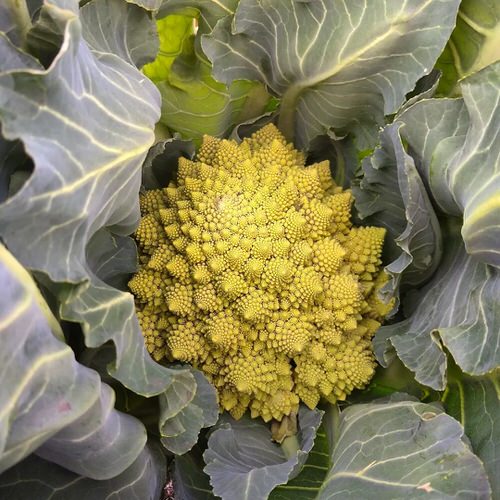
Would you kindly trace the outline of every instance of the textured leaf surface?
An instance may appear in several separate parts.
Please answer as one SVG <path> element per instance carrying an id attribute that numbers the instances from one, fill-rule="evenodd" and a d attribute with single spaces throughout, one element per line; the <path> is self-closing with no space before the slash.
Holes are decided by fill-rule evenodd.
<path id="1" fill-rule="evenodd" d="M 314 444 L 314 438 L 321 421 L 322 412 L 301 407 L 299 411 L 299 449 L 288 460 L 282 447 L 271 441 L 271 433 L 268 427 L 261 422 L 245 418 L 238 421 L 229 420 L 211 434 L 208 443 L 208 448 L 204 455 L 206 466 L 204 470 L 209 475 L 214 494 L 228 500 L 266 498 L 275 486 L 285 483 L 298 474 Z"/>
<path id="2" fill-rule="evenodd" d="M 155 58 L 159 45 L 154 22 L 145 10 L 137 6 L 121 0 L 92 0 L 81 9 L 80 14 L 83 36 L 91 48 L 96 52 L 116 54 L 124 60 L 140 68 Z"/>
<path id="3" fill-rule="evenodd" d="M 424 100 L 410 108 L 399 117 L 407 125 L 401 132 L 421 161 L 421 173 L 426 178 L 437 204 L 448 213 L 459 215 L 463 213 L 464 221 L 462 232 L 467 252 L 486 263 L 500 267 L 500 204 L 498 194 L 500 190 L 500 61 L 462 81 L 463 106 L 461 100 Z"/>
<path id="4" fill-rule="evenodd" d="M 148 445 L 131 465 L 117 477 L 104 481 L 98 481 L 77 475 L 65 469 L 33 455 L 0 476 L 0 497 L 15 500 L 21 500 L 31 498 L 39 500 L 45 499 L 58 500 L 156 500 L 160 497 L 166 478 L 166 464 L 164 455 L 157 445 Z"/>
<path id="5" fill-rule="evenodd" d="M 443 73 L 439 87 L 439 92 L 446 95 L 460 94 L 460 89 L 457 83 L 460 79 L 475 72 L 500 59 L 500 3 L 495 0 L 462 0 L 458 14 L 456 26 L 445 48 L 436 65 Z"/>
<path id="6" fill-rule="evenodd" d="M 463 429 L 457 421 L 433 406 L 414 401 L 397 400 L 393 398 L 388 401 L 380 400 L 370 404 L 360 404 L 349 407 L 342 412 L 338 437 L 332 456 L 332 465 L 318 498 L 323 499 L 384 499 L 423 498 L 435 500 L 450 499 L 488 499 L 490 490 L 484 469 L 480 461 L 469 449 L 463 440 Z"/>
<path id="7" fill-rule="evenodd" d="M 393 280 L 381 291 L 389 298 L 398 292 L 399 286 L 417 287 L 429 279 L 436 269 L 441 257 L 442 247 L 440 226 L 413 160 L 404 150 L 399 133 L 400 124 L 396 123 L 386 127 L 380 134 L 381 146 L 376 149 L 373 155 L 363 160 L 363 177 L 358 187 L 352 187 L 356 206 L 359 215 L 366 224 L 387 228 L 386 251 L 392 262 L 385 268 Z"/>
<path id="8" fill-rule="evenodd" d="M 218 421 L 219 410 L 216 390 L 199 370 L 191 369 L 179 376 L 160 397 L 160 431 L 162 436 L 161 441 L 166 448 L 179 455 L 187 452 L 195 445 L 198 440 L 199 433 L 202 428 L 214 425 Z M 182 407 L 178 402 L 183 403 Z"/>
<path id="9" fill-rule="evenodd" d="M 446 357 L 441 343 L 446 347 L 462 370 L 473 375 L 481 375 L 497 367 L 500 363 L 500 271 L 478 261 L 466 253 L 459 231 L 461 220 L 450 220 L 442 236 L 446 246 L 443 258 L 432 280 L 417 292 L 408 295 L 403 309 L 408 318 L 398 323 L 381 327 L 376 334 L 374 341 L 375 351 L 379 361 L 384 365 L 390 358 L 389 345 L 394 346 L 398 356 L 415 374 L 417 381 L 438 390 L 444 390 L 446 380 Z"/>
<path id="10" fill-rule="evenodd" d="M 317 0 L 309 2 L 295 2 L 291 0 L 241 0 L 233 20 L 228 17 L 220 20 L 212 34 L 204 37 L 202 43 L 204 50 L 213 63 L 215 79 L 228 83 L 236 79 L 258 80 L 266 84 L 274 94 L 282 97 L 279 127 L 301 148 L 306 147 L 312 138 L 334 128 L 336 132 L 354 132 L 362 150 L 376 141 L 377 124 L 382 124 L 383 115 L 395 112 L 419 78 L 430 71 L 453 29 L 459 0 L 413 0 L 404 3 L 394 0 L 380 2 L 345 2 L 341 0 Z"/>
<path id="11" fill-rule="evenodd" d="M 73 351 L 65 343 L 60 327 L 27 271 L 17 262 L 4 246 L 0 244 L 0 281 L 4 290 L 0 306 L 0 360 L 2 383 L 0 394 L 0 468 L 1 472 L 18 462 L 34 450 L 69 469 L 100 479 L 118 475 L 135 460 L 145 444 L 145 430 L 140 422 L 113 409 L 114 395 L 108 386 L 102 385 L 98 374 L 75 361 Z"/>
<path id="12" fill-rule="evenodd" d="M 500 414 L 498 410 L 500 406 L 500 375 L 498 371 L 487 377 L 474 378 L 463 376 L 450 382 L 443 400 L 447 412 L 455 418 L 464 426 L 465 432 L 470 441 L 475 454 L 481 459 L 488 474 L 494 500 L 500 498 L 500 478 L 498 474 L 500 467 Z"/>
<path id="13" fill-rule="evenodd" d="M 141 394 L 158 394 L 171 382 L 172 372 L 151 360 L 144 347 L 131 295 L 116 290 L 97 278 L 86 257 L 86 248 L 93 235 L 103 227 L 110 227 L 118 235 L 130 234 L 139 218 L 138 195 L 141 176 L 141 164 L 154 137 L 153 126 L 159 115 L 159 96 L 154 86 L 136 69 L 113 54 L 94 54 L 82 38 L 79 20 L 71 11 L 60 8 L 56 2 L 45 4 L 45 14 L 65 23 L 65 37 L 62 49 L 48 70 L 22 70 L 0 74 L 0 116 L 3 134 L 9 139 L 20 138 L 35 164 L 35 170 L 22 189 L 0 207 L 1 236 L 25 267 L 46 273 L 53 281 L 67 283 L 54 288 L 62 302 L 61 317 L 82 324 L 87 346 L 95 347 L 112 339 L 118 354 L 112 372 L 123 384 Z M 76 2 L 69 2 L 71 8 L 76 8 Z"/>

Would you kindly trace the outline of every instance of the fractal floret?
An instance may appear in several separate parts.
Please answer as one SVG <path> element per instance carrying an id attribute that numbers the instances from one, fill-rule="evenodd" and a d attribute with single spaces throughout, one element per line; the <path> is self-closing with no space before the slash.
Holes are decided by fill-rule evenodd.
<path id="1" fill-rule="evenodd" d="M 217 389 L 221 408 L 238 419 L 249 409 L 252 416 L 279 420 L 297 411 L 300 400 L 313 409 L 322 397 L 331 402 L 344 399 L 353 389 L 364 387 L 373 375 L 375 364 L 371 346 L 371 338 L 393 305 L 380 302 L 377 293 L 388 278 L 380 269 L 384 230 L 376 227 L 351 227 L 351 193 L 334 184 L 327 161 L 305 167 L 303 154 L 293 149 L 273 125 L 267 125 L 239 144 L 234 141 L 205 137 L 195 162 L 180 157 L 177 180 L 165 188 L 145 192 L 140 198 L 142 218 L 135 235 L 141 254 L 141 268 L 128 285 L 136 300 L 139 319 L 148 349 L 154 359 L 185 362 L 203 371 Z"/>

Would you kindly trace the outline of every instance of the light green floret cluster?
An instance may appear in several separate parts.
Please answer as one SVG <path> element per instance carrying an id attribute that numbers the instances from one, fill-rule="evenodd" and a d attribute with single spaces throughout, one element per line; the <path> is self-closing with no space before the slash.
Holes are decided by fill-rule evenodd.
<path id="1" fill-rule="evenodd" d="M 154 358 L 187 362 L 203 371 L 217 389 L 221 407 L 239 419 L 248 408 L 253 417 L 279 420 L 297 410 L 300 400 L 313 409 L 322 397 L 332 402 L 344 399 L 354 388 L 362 388 L 372 377 L 375 365 L 370 339 L 392 306 L 378 301 L 377 292 L 388 278 L 380 269 L 384 230 L 373 227 L 353 228 L 350 221 L 352 197 L 332 181 L 328 161 L 305 167 L 303 155 L 288 144 L 274 125 L 268 125 L 241 143 L 206 136 L 195 161 L 180 158 L 177 181 L 164 189 L 148 191 L 141 198 L 142 220 L 135 234 L 141 256 L 141 268 L 128 284 L 136 299 L 138 315 L 148 350 Z"/>

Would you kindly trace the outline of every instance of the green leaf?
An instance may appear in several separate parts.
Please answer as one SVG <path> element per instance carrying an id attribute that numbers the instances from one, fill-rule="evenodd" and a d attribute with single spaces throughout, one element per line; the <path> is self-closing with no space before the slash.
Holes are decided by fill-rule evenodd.
<path id="1" fill-rule="evenodd" d="M 188 452 L 196 444 L 201 428 L 214 426 L 218 419 L 219 413 L 217 394 L 216 390 L 200 371 L 191 368 L 190 371 L 184 371 L 182 375 L 178 377 L 160 397 L 160 431 L 162 436 L 161 441 L 166 448 L 178 455 Z"/>
<path id="2" fill-rule="evenodd" d="M 60 312 L 61 318 L 81 323 L 87 346 L 96 347 L 112 339 L 116 349 L 116 360 L 109 371 L 127 387 L 143 395 L 159 394 L 168 386 L 176 373 L 155 363 L 146 352 L 137 319 L 132 295 L 119 291 L 99 280 L 87 259 L 86 249 L 94 234 L 105 226 L 118 235 L 128 235 L 134 230 L 139 218 L 138 194 L 141 180 L 141 165 L 154 138 L 154 125 L 159 116 L 159 95 L 154 86 L 136 69 L 115 55 L 107 54 L 95 55 L 81 36 L 81 24 L 72 10 L 66 10 L 53 3 L 45 3 L 45 17 L 54 16 L 58 23 L 65 23 L 65 41 L 53 64 L 46 70 L 25 69 L 0 74 L 0 114 L 3 135 L 8 139 L 21 139 L 36 168 L 22 189 L 0 206 L 0 234 L 10 249 L 27 268 L 45 273 L 55 283 L 53 290 L 62 302 Z"/>
<path id="3" fill-rule="evenodd" d="M 446 357 L 443 346 L 450 352 L 458 366 L 465 372 L 475 375 L 482 375 L 497 367 L 500 363 L 500 271 L 478 261 L 466 253 L 460 233 L 460 220 L 451 219 L 443 225 L 443 241 L 446 242 L 442 260 L 433 278 L 421 289 L 408 295 L 404 304 L 406 319 L 398 323 L 381 327 L 375 335 L 374 346 L 378 360 L 384 365 L 393 357 L 390 348 L 391 344 L 405 365 L 414 372 L 416 380 L 437 390 L 444 390 L 446 383 Z"/>
<path id="4" fill-rule="evenodd" d="M 421 101 L 408 109 L 397 118 L 406 124 L 401 131 L 419 162 L 421 175 L 425 178 L 435 201 L 445 213 L 464 216 L 462 234 L 468 253 L 488 264 L 500 267 L 500 206 L 498 194 L 500 190 L 500 61 L 465 79 L 461 84 L 463 99 L 454 100 L 434 99 Z"/>
<path id="5" fill-rule="evenodd" d="M 162 96 L 161 123 L 171 130 L 177 132 L 183 137 L 194 140 L 199 145 L 204 134 L 215 136 L 226 136 L 234 125 L 263 113 L 270 97 L 261 84 L 242 80 L 231 82 L 228 86 L 216 81 L 212 78 L 210 65 L 196 47 L 196 40 L 193 34 L 193 17 L 173 15 L 163 19 L 158 22 L 161 43 L 160 52 L 156 60 L 145 68 L 145 74 L 154 80 Z"/>
<path id="6" fill-rule="evenodd" d="M 464 436 L 463 429 L 458 422 L 434 406 L 393 396 L 390 400 L 378 400 L 369 404 L 360 404 L 349 407 L 341 413 L 339 433 L 332 456 L 332 466 L 317 499 L 386 499 L 421 498 L 441 500 L 446 499 L 488 499 L 491 491 L 481 461 L 472 453 L 463 440 Z"/>
<path id="7" fill-rule="evenodd" d="M 0 244 L 0 281 L 5 293 L 0 304 L 0 365 L 2 369 L 3 389 L 0 393 L 0 472 L 5 470 L 21 460 L 33 451 L 69 469 L 96 479 L 105 479 L 119 474 L 134 461 L 144 446 L 146 438 L 145 430 L 138 420 L 113 410 L 114 394 L 108 386 L 102 384 L 97 373 L 77 363 L 72 350 L 65 343 L 60 327 L 28 272 L 13 257 L 4 246 Z"/>
<path id="8" fill-rule="evenodd" d="M 80 17 L 84 39 L 95 52 L 115 54 L 131 64 L 140 67 L 154 59 L 158 51 L 159 43 L 154 22 L 145 10 L 135 5 L 119 0 L 92 0 L 80 10 Z"/>
<path id="9" fill-rule="evenodd" d="M 160 496 L 166 480 L 166 462 L 159 445 L 149 444 L 128 468 L 119 475 L 111 479 L 104 481 L 93 480 L 70 472 L 65 469 L 33 455 L 0 476 L 0 497 L 14 500 L 31 498 L 39 500 L 47 499 L 56 500 L 99 500 L 103 499 L 124 500 L 157 500 Z"/>
<path id="10" fill-rule="evenodd" d="M 500 478 L 498 474 L 500 467 L 500 414 L 498 410 L 500 402 L 500 383 L 498 370 L 488 376 L 479 378 L 474 378 L 463 375 L 454 378 L 449 383 L 443 398 L 446 411 L 461 423 L 476 455 L 481 459 L 488 474 L 491 487 L 493 494 L 493 498 L 497 498 L 500 493 Z"/>
<path id="11" fill-rule="evenodd" d="M 159 51 L 155 59 L 143 68 L 143 72 L 155 83 L 167 79 L 170 72 L 170 68 L 175 60 L 183 51 L 184 44 L 188 42 L 189 37 L 194 33 L 194 27 L 193 18 L 189 16 L 177 15 L 171 15 L 158 20 L 156 24 L 159 37 Z"/>
<path id="12" fill-rule="evenodd" d="M 460 86 L 456 83 L 463 78 L 479 70 L 500 59 L 500 53 L 498 49 L 500 45 L 500 3 L 495 0 L 462 0 L 458 14 L 456 26 L 442 54 L 435 65 L 443 73 L 438 90 L 440 94 L 449 95 L 460 94 Z"/>
<path id="13" fill-rule="evenodd" d="M 212 492 L 212 488 L 209 482 L 209 477 L 203 471 L 204 464 L 201 452 L 197 446 L 189 452 L 181 456 L 176 456 L 174 460 L 174 490 L 177 496 L 183 500 L 211 500 L 216 498 Z"/>
<path id="14" fill-rule="evenodd" d="M 382 124 L 384 114 L 394 113 L 404 101 L 405 94 L 411 91 L 418 79 L 430 71 L 444 46 L 453 28 L 459 4 L 458 0 L 433 1 L 429 0 L 414 0 L 404 3 L 394 0 L 379 2 L 344 2 L 340 0 L 319 0 L 308 2 L 297 2 L 290 0 L 241 0 L 233 18 L 227 17 L 220 20 L 212 33 L 202 38 L 203 49 L 213 64 L 215 79 L 227 83 L 239 79 L 257 80 L 265 83 L 272 93 L 282 98 L 279 126 L 288 139 L 295 139 L 296 146 L 304 149 L 315 136 L 324 134 L 333 128 L 338 136 L 353 131 L 362 150 L 375 145 L 378 126 Z"/>
<path id="15" fill-rule="evenodd" d="M 387 257 L 391 262 L 385 269 L 393 279 L 381 290 L 383 296 L 390 298 L 398 293 L 400 287 L 417 287 L 427 281 L 434 273 L 440 261 L 442 251 L 441 230 L 436 216 L 412 157 L 405 152 L 399 133 L 401 123 L 395 123 L 384 128 L 380 135 L 380 145 L 371 156 L 363 160 L 363 177 L 358 186 L 352 187 L 358 214 L 365 224 L 385 227 L 388 232 L 385 250 Z"/>
<path id="16" fill-rule="evenodd" d="M 272 442 L 270 429 L 261 422 L 247 418 L 236 421 L 229 419 L 210 435 L 208 447 L 203 456 L 207 465 L 204 470 L 209 475 L 214 494 L 228 500 L 266 498 L 275 486 L 285 483 L 298 474 L 314 444 L 314 438 L 321 421 L 322 412 L 301 407 L 299 411 L 299 432 L 297 436 L 288 439 L 297 439 L 297 450 L 288 458 L 282 446 Z"/>

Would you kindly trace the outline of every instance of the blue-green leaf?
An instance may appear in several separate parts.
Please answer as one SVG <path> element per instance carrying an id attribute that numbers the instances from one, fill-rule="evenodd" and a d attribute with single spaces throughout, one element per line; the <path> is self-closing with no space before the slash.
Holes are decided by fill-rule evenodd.
<path id="1" fill-rule="evenodd" d="M 313 446 L 316 432 L 321 422 L 322 412 L 301 407 L 299 411 L 299 432 L 297 436 L 288 439 L 297 439 L 297 450 L 288 458 L 282 446 L 272 442 L 270 429 L 260 421 L 244 418 L 238 421 L 228 419 L 210 435 L 207 449 L 203 455 L 206 463 L 205 472 L 209 474 L 214 494 L 225 500 L 237 500 L 266 498 L 275 486 L 285 483 L 298 474 Z"/>
<path id="2" fill-rule="evenodd" d="M 162 436 L 161 441 L 165 447 L 176 454 L 180 455 L 187 452 L 196 444 L 201 429 L 214 425 L 218 421 L 219 410 L 216 390 L 201 372 L 191 368 L 190 371 L 184 371 L 169 387 L 166 392 L 160 395 L 160 431 Z"/>
<path id="3" fill-rule="evenodd" d="M 500 405 L 500 374 L 497 370 L 488 376 L 475 378 L 462 375 L 454 378 L 449 384 L 443 398 L 444 405 L 447 412 L 455 418 L 464 426 L 465 432 L 471 443 L 473 449 L 477 456 L 481 459 L 488 474 L 491 487 L 493 494 L 493 498 L 498 499 L 500 494 L 500 477 L 498 473 L 500 469 L 500 413 L 498 409 Z"/>
<path id="4" fill-rule="evenodd" d="M 414 0 L 404 3 L 394 0 L 379 2 L 346 2 L 339 0 L 318 0 L 307 2 L 288 0 L 241 0 L 233 17 L 228 16 L 220 20 L 210 35 L 205 35 L 202 40 L 203 49 L 213 64 L 215 78 L 226 83 L 239 79 L 257 80 L 265 83 L 272 93 L 282 98 L 279 125 L 288 139 L 294 139 L 299 148 L 305 148 L 313 137 L 327 133 L 332 127 L 338 135 L 353 131 L 361 149 L 373 146 L 376 141 L 377 129 L 383 122 L 384 114 L 394 113 L 404 101 L 405 94 L 412 90 L 418 79 L 430 71 L 453 29 L 459 4 L 458 0 L 431 1 L 427 0 Z"/>
<path id="5" fill-rule="evenodd" d="M 406 124 L 400 131 L 419 161 L 419 170 L 429 186 L 435 202 L 445 213 L 464 216 L 462 233 L 468 253 L 488 264 L 500 267 L 500 180 L 500 61 L 461 81 L 463 99 L 454 100 L 434 99 L 421 101 L 408 109 L 397 118 Z"/>
<path id="6" fill-rule="evenodd" d="M 435 500 L 451 499 L 476 500 L 488 500 L 490 493 L 490 487 L 482 464 L 464 442 L 464 431 L 459 423 L 436 407 L 400 397 L 393 396 L 390 400 L 378 400 L 372 403 L 355 405 L 347 408 L 341 414 L 339 433 L 332 455 L 332 466 L 318 496 L 318 500 L 349 499 L 386 499 L 423 498 Z"/>
<path id="7" fill-rule="evenodd" d="M 77 363 L 72 350 L 65 343 L 61 329 L 30 275 L 0 243 L 0 279 L 4 292 L 0 305 L 0 363 L 3 383 L 0 395 L 0 471 L 4 471 L 36 450 L 38 454 L 75 472 L 97 479 L 106 479 L 119 474 L 133 462 L 144 447 L 146 435 L 143 425 L 137 419 L 113 410 L 114 394 L 108 386 L 102 384 L 97 373 Z"/>
<path id="8" fill-rule="evenodd" d="M 401 124 L 395 123 L 384 128 L 380 135 L 381 144 L 372 155 L 363 160 L 363 176 L 358 186 L 353 187 L 356 208 L 360 217 L 366 224 L 385 227 L 388 232 L 385 249 L 387 259 L 391 263 L 385 267 L 392 279 L 382 290 L 382 294 L 388 298 L 398 293 L 400 287 L 418 287 L 430 278 L 438 266 L 442 251 L 441 230 L 433 208 L 413 160 L 405 151 L 399 133 Z"/>
<path id="9" fill-rule="evenodd" d="M 93 0 L 82 7 L 80 14 L 83 36 L 91 48 L 96 52 L 114 54 L 133 65 L 140 67 L 154 59 L 158 51 L 159 45 L 155 23 L 144 9 L 122 0 Z"/>
<path id="10" fill-rule="evenodd" d="M 395 349 L 398 356 L 414 373 L 419 382 L 438 390 L 444 390 L 446 383 L 446 357 L 443 346 L 450 352 L 456 362 L 463 371 L 476 375 L 484 374 L 500 365 L 500 271 L 477 260 L 467 254 L 460 233 L 460 220 L 451 219 L 444 225 L 443 241 L 447 242 L 442 261 L 434 276 L 424 287 L 408 295 L 404 304 L 404 311 L 407 319 L 395 324 L 383 326 L 377 332 L 374 341 L 375 352 L 380 362 L 385 365 L 392 357 L 391 344 Z"/>
<path id="11" fill-rule="evenodd" d="M 141 181 L 141 165 L 154 139 L 154 125 L 159 117 L 159 96 L 157 90 L 137 69 L 114 54 L 94 53 L 82 37 L 82 27 L 77 15 L 78 1 L 50 0 L 43 5 L 45 19 L 54 18 L 54 23 L 64 27 L 64 44 L 48 70 L 30 68 L 0 73 L 0 117 L 3 135 L 10 140 L 19 138 L 35 165 L 34 172 L 19 191 L 0 206 L 0 235 L 12 251 L 25 267 L 45 273 L 54 283 L 53 290 L 61 301 L 60 315 L 64 319 L 81 323 L 87 346 L 95 347 L 112 340 L 116 348 L 116 360 L 110 368 L 111 373 L 126 386 L 141 394 L 148 395 L 161 393 L 171 382 L 176 373 L 155 363 L 146 352 L 137 319 L 132 295 L 116 290 L 99 279 L 87 258 L 86 249 L 93 236 L 103 228 L 108 228 L 115 234 L 125 236 L 133 231 L 139 219 L 138 195 Z"/>
<path id="12" fill-rule="evenodd" d="M 158 500 L 165 484 L 166 476 L 166 461 L 159 445 L 149 444 L 129 467 L 116 477 L 105 481 L 99 481 L 80 476 L 54 464 L 33 455 L 0 476 L 0 497 L 12 500 L 22 500 L 30 498 L 41 500 L 45 499 L 58 500 L 99 500 L 103 499 L 124 500 Z"/>

